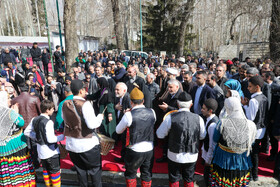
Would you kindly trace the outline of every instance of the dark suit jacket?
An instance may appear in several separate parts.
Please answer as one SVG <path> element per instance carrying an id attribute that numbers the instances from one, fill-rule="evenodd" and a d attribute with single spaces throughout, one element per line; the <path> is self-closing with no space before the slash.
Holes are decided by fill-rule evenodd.
<path id="1" fill-rule="evenodd" d="M 199 103 L 202 109 L 202 106 L 205 100 L 209 99 L 210 98 L 216 99 L 214 91 L 212 88 L 205 84 L 201 92 L 199 100 Z M 198 88 L 198 85 L 196 85 L 193 89 L 191 94 L 193 102 L 194 104 L 196 92 Z M 193 111 L 193 106 L 191 109 L 192 113 Z"/>
<path id="2" fill-rule="evenodd" d="M 167 105 L 168 103 L 168 108 L 166 112 L 168 112 L 174 110 L 178 110 L 178 108 L 177 101 L 179 96 L 182 92 L 182 91 L 180 88 L 172 99 L 171 93 L 170 95 L 169 93 L 165 101 L 164 101 Z"/>
<path id="3" fill-rule="evenodd" d="M 198 85 L 196 83 L 192 81 L 192 82 L 189 83 L 185 82 L 182 83 L 183 89 L 183 90 L 189 94 L 191 94 L 194 87 Z"/>
<path id="4" fill-rule="evenodd" d="M 118 115 L 118 110 L 116 110 L 116 114 L 117 122 L 118 123 L 120 122 L 124 114 L 124 111 L 129 108 L 131 108 L 130 101 L 130 97 L 129 93 L 126 93 L 123 98 L 122 103 L 122 111 L 121 109 L 119 117 Z M 115 101 L 115 105 L 119 103 L 120 102 L 120 98 L 116 98 Z"/>

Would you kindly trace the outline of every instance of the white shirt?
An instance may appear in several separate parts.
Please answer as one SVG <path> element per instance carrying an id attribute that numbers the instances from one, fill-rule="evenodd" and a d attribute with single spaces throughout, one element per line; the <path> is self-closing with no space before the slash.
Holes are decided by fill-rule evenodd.
<path id="1" fill-rule="evenodd" d="M 52 120 L 49 120 L 46 125 L 45 128 L 46 132 L 46 136 L 48 143 L 55 143 L 63 140 L 64 139 L 64 135 L 62 134 L 58 136 L 55 135 L 54 130 L 54 124 Z M 37 143 L 37 147 L 38 157 L 41 159 L 47 159 L 55 155 L 60 153 L 58 148 L 54 150 L 52 150 L 47 146 L 49 145 L 41 145 Z M 34 140 L 36 140 L 36 134 L 33 127 L 32 123 L 34 118 L 33 118 L 27 127 L 24 132 L 24 135 L 29 137 Z M 47 118 L 47 119 L 51 119 L 50 118 L 48 115 L 42 114 L 39 116 L 43 116 Z"/>
<path id="2" fill-rule="evenodd" d="M 77 153 L 80 153 L 85 152 L 90 150 L 95 146 L 99 144 L 99 141 L 97 137 L 95 136 L 90 137 L 92 138 L 84 138 L 82 139 L 66 136 L 66 150 Z M 99 114 L 96 116 L 93 108 L 90 102 L 88 101 L 87 101 L 83 104 L 82 109 L 82 113 L 86 123 L 87 127 L 90 129 L 98 128 L 101 124 L 102 123 L 103 115 L 101 114 Z M 84 100 L 83 98 L 78 96 L 74 96 L 73 99 L 77 99 Z M 65 116 L 63 115 L 62 115 L 64 120 Z"/>
<path id="3" fill-rule="evenodd" d="M 130 127 L 132 123 L 132 116 L 131 112 L 126 112 L 119 123 L 116 128 L 116 132 L 119 134 L 123 133 L 127 127 Z M 136 152 L 147 152 L 153 150 L 153 142 L 151 141 L 143 141 L 127 147 L 129 148 Z M 145 108 L 145 106 L 144 105 L 140 105 L 132 108 L 132 110 L 140 108 Z M 156 120 L 156 116 L 154 110 L 152 110 L 155 118 L 155 122 Z"/>
<path id="4" fill-rule="evenodd" d="M 258 110 L 259 109 L 259 105 L 258 101 L 253 97 L 257 97 L 255 96 L 262 94 L 262 92 L 259 92 L 252 94 L 251 98 L 249 102 L 249 103 L 248 107 L 246 104 L 244 107 L 246 115 L 246 116 L 249 120 L 254 121 L 255 118 Z M 256 139 L 262 139 L 264 136 L 266 130 L 265 126 L 264 128 L 258 129 L 257 128 Z"/>
<path id="5" fill-rule="evenodd" d="M 181 163 L 191 163 L 196 162 L 198 157 L 198 153 L 188 153 L 184 152 L 180 153 L 175 153 L 171 152 L 168 148 L 168 158 L 174 162 Z M 158 138 L 162 139 L 168 135 L 169 131 L 171 128 L 171 115 L 168 115 L 165 120 L 161 123 L 160 127 L 157 129 L 156 133 Z M 200 124 L 200 140 L 204 139 L 206 135 L 206 132 L 204 123 L 203 119 L 199 116 Z M 181 108 L 178 112 L 183 111 L 188 111 L 189 113 L 189 109 L 185 108 Z"/>
<path id="6" fill-rule="evenodd" d="M 122 101 L 124 96 L 120 97 L 120 99 L 119 104 L 122 105 Z M 118 110 L 117 112 L 118 118 L 120 116 L 120 112 L 122 111 Z"/>
<path id="7" fill-rule="evenodd" d="M 214 122 L 210 124 L 208 128 L 209 142 L 209 148 L 207 152 L 204 148 L 204 144 L 203 143 L 202 150 L 202 157 L 205 161 L 207 164 L 211 164 L 211 163 L 213 156 L 214 149 L 216 145 L 217 144 L 213 141 L 213 137 L 216 126 L 216 122 L 215 124 Z M 213 114 L 209 117 L 208 117 L 205 125 L 207 125 L 210 120 L 216 115 L 214 114 Z M 206 126 L 205 127 L 206 129 Z"/>

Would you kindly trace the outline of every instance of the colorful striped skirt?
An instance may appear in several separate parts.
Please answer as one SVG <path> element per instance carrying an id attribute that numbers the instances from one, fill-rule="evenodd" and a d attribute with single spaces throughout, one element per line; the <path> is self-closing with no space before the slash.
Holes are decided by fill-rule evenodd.
<path id="1" fill-rule="evenodd" d="M 0 157 L 0 186 L 7 187 L 31 187 L 36 186 L 35 177 L 35 172 L 31 158 L 27 149 L 28 148 L 25 148 L 17 152 L 7 156 Z"/>
<path id="2" fill-rule="evenodd" d="M 218 165 L 214 164 L 210 167 L 209 185 L 212 187 L 245 187 L 249 185 L 250 179 L 250 171 L 244 170 L 227 170 L 220 168 Z"/>

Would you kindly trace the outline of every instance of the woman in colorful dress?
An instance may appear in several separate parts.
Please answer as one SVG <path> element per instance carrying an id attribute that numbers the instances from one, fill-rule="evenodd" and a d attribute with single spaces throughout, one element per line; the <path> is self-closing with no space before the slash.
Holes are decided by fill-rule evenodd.
<path id="1" fill-rule="evenodd" d="M 8 187 L 17 186 L 31 187 L 36 186 L 35 179 L 35 172 L 30 155 L 27 148 L 26 139 L 21 129 L 24 125 L 24 121 L 21 115 L 18 114 L 18 108 L 17 104 L 10 107 L 9 109 L 8 104 L 8 94 L 4 91 L 0 91 L 0 186 L 10 186 Z"/>
<path id="2" fill-rule="evenodd" d="M 225 108 L 227 113 L 227 117 L 223 118 L 217 123 L 217 127 L 214 133 L 213 139 L 217 144 L 212 162 L 211 169 L 211 173 L 209 181 L 211 186 L 220 186 L 224 187 L 233 186 L 248 186 L 250 179 L 250 169 L 252 166 L 251 160 L 249 154 L 256 135 L 256 128 L 255 124 L 251 121 L 247 119 L 244 113 L 239 99 L 235 97 L 230 97 L 225 100 Z"/>

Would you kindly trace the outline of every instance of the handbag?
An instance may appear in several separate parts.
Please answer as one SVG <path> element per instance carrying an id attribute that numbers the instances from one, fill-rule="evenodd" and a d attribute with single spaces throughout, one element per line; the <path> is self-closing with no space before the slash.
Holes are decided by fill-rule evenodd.
<path id="1" fill-rule="evenodd" d="M 60 141 L 58 145 L 59 147 L 60 153 L 60 157 L 61 159 L 65 159 L 68 154 L 68 152 L 65 147 L 65 145 L 61 144 L 61 143 Z"/>

